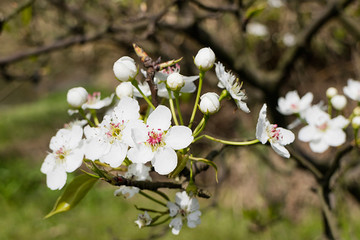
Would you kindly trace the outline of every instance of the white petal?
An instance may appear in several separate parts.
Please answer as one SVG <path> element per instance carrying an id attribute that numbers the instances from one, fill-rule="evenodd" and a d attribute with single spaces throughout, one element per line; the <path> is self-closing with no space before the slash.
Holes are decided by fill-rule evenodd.
<path id="1" fill-rule="evenodd" d="M 279 127 L 277 128 L 276 129 L 280 131 L 280 133 L 281 139 L 279 139 L 279 143 L 282 145 L 286 145 L 292 143 L 295 139 L 295 135 L 289 130 Z"/>
<path id="2" fill-rule="evenodd" d="M 169 129 L 169 130 L 166 135 L 164 140 L 166 144 L 166 146 L 176 150 L 179 150 L 188 147 L 193 140 L 192 131 L 191 129 L 185 126 L 174 126 Z"/>
<path id="3" fill-rule="evenodd" d="M 134 147 L 136 143 L 146 142 L 147 138 L 147 129 L 144 123 L 140 120 L 134 120 L 128 122 L 125 127 L 122 131 L 122 141 L 131 147 Z M 139 129 L 137 130 L 134 129 Z"/>
<path id="4" fill-rule="evenodd" d="M 330 119 L 330 123 L 331 127 L 340 128 L 338 129 L 344 128 L 349 124 L 349 120 L 344 117 L 345 116 L 340 115 L 336 117 L 331 120 Z"/>
<path id="5" fill-rule="evenodd" d="M 134 120 L 139 119 L 140 115 L 139 112 L 140 108 L 138 103 L 139 102 L 134 99 L 129 97 L 122 97 L 117 107 L 114 108 L 114 116 L 119 120 Z"/>
<path id="6" fill-rule="evenodd" d="M 309 145 L 312 151 L 317 153 L 321 153 L 327 150 L 329 146 L 323 139 L 322 139 L 315 141 L 311 141 Z"/>
<path id="7" fill-rule="evenodd" d="M 151 148 L 146 146 L 143 144 L 139 145 L 137 145 L 134 147 L 129 149 L 127 156 L 129 159 L 130 160 L 135 163 L 145 163 L 152 160 L 154 158 L 154 154 L 151 149 Z"/>
<path id="8" fill-rule="evenodd" d="M 52 171 L 54 168 L 56 164 L 56 159 L 54 154 L 50 153 L 46 156 L 46 157 L 42 165 L 40 170 L 41 170 L 42 173 L 47 174 L 47 173 Z"/>
<path id="9" fill-rule="evenodd" d="M 127 145 L 123 143 L 116 142 L 112 144 L 111 143 L 111 147 L 108 153 L 99 158 L 100 161 L 108 164 L 112 167 L 115 168 L 120 166 L 124 160 L 126 156 L 128 148 L 128 145 Z"/>
<path id="10" fill-rule="evenodd" d="M 309 142 L 313 140 L 313 138 L 317 131 L 316 128 L 310 125 L 308 125 L 300 129 L 300 130 L 298 134 L 298 139 L 304 142 Z"/>
<path id="11" fill-rule="evenodd" d="M 191 213 L 187 216 L 187 226 L 190 228 L 194 228 L 201 223 L 200 216 L 201 216 L 201 212 L 200 211 L 196 211 Z"/>
<path id="12" fill-rule="evenodd" d="M 61 166 L 57 165 L 51 172 L 47 173 L 47 179 L 46 177 L 47 186 L 52 190 L 60 189 L 65 185 L 67 177 L 67 175 L 64 168 Z"/>
<path id="13" fill-rule="evenodd" d="M 267 108 L 266 104 L 264 104 L 260 111 L 258 120 L 256 128 L 256 138 L 263 144 L 265 144 L 269 138 L 266 131 L 267 126 L 269 123 L 267 119 L 266 118 L 266 108 Z"/>
<path id="14" fill-rule="evenodd" d="M 286 148 L 282 145 L 278 143 L 271 143 L 271 146 L 276 153 L 283 157 L 288 158 L 290 157 L 290 154 Z"/>
<path id="15" fill-rule="evenodd" d="M 174 150 L 170 148 L 162 148 L 164 149 L 160 149 L 155 153 L 153 166 L 154 166 L 156 172 L 157 172 L 161 175 L 165 175 L 170 173 L 171 172 L 176 168 L 177 164 L 177 156 Z"/>
<path id="16" fill-rule="evenodd" d="M 180 91 L 183 93 L 192 93 L 196 91 L 196 85 L 192 82 L 185 82 L 185 84 L 181 89 Z"/>
<path id="17" fill-rule="evenodd" d="M 93 161 L 98 159 L 102 156 L 108 153 L 110 149 L 111 145 L 112 144 L 99 140 L 101 139 L 96 138 L 92 138 L 87 141 L 85 141 L 83 148 L 83 149 L 85 153 L 85 157 L 88 159 L 93 160 Z"/>
<path id="18" fill-rule="evenodd" d="M 168 130 L 171 124 L 171 113 L 170 109 L 165 106 L 161 105 L 159 105 L 149 116 L 147 120 L 147 125 L 149 125 L 149 128 L 157 130 L 160 129 L 163 131 Z"/>
<path id="19" fill-rule="evenodd" d="M 198 210 L 200 207 L 199 203 L 197 199 L 193 197 L 193 199 L 192 197 L 189 201 L 189 203 L 187 207 L 189 212 L 193 212 Z"/>
<path id="20" fill-rule="evenodd" d="M 176 204 L 172 202 L 168 202 L 167 205 L 167 206 L 169 209 L 169 216 L 172 217 L 176 216 L 178 212 L 181 209 Z"/>
<path id="21" fill-rule="evenodd" d="M 310 92 L 307 93 L 301 98 L 299 106 L 301 112 L 302 111 L 303 111 L 311 106 L 311 103 L 313 99 L 313 94 Z"/>
<path id="22" fill-rule="evenodd" d="M 172 219 L 172 220 L 169 225 L 170 228 L 172 228 L 172 232 L 174 235 L 178 235 L 182 227 L 182 225 L 183 225 L 181 216 L 177 216 L 176 218 Z"/>
<path id="23" fill-rule="evenodd" d="M 324 135 L 323 140 L 330 146 L 339 146 L 346 142 L 346 134 L 340 129 L 328 129 Z"/>
<path id="24" fill-rule="evenodd" d="M 81 166 L 84 155 L 82 149 L 75 149 L 71 151 L 69 155 L 66 156 L 65 168 L 66 172 L 72 172 Z"/>

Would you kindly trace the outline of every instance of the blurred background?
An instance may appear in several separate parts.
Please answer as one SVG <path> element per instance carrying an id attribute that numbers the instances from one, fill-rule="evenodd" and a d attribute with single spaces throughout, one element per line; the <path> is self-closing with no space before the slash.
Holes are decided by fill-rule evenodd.
<path id="1" fill-rule="evenodd" d="M 201 47 L 211 47 L 217 59 L 242 80 L 251 114 L 242 113 L 231 100 L 223 102 L 221 113 L 211 118 L 205 131 L 220 138 L 240 140 L 254 139 L 258 113 L 263 103 L 267 102 L 270 121 L 284 127 L 295 119 L 281 115 L 276 111 L 277 99 L 291 90 L 297 90 L 301 97 L 310 90 L 314 95 L 313 103 L 327 102 L 325 92 L 328 87 L 336 87 L 341 94 L 348 78 L 360 79 L 360 5 L 358 1 L 344 0 L 321 1 L 309 0 L 147 0 L 89 0 L 21 0 L 17 1 L 1 0 L 0 5 L 0 181 L 0 239 L 257 239 L 324 239 L 324 225 L 319 200 L 315 191 L 316 180 L 312 174 L 292 159 L 282 159 L 266 146 L 254 146 L 246 148 L 227 147 L 215 160 L 219 168 L 219 183 L 215 182 L 213 169 L 197 176 L 196 183 L 211 195 L 210 200 L 200 199 L 202 223 L 195 229 L 183 228 L 178 236 L 173 236 L 166 223 L 163 227 L 139 229 L 134 223 L 139 212 L 133 207 L 146 205 L 139 196 L 129 200 L 113 196 L 114 187 L 106 183 L 98 183 L 76 209 L 44 220 L 44 216 L 50 211 L 61 191 L 51 191 L 46 187 L 45 175 L 40 172 L 40 167 L 47 153 L 50 138 L 72 118 L 67 113 L 66 92 L 73 87 L 84 86 L 89 92 L 100 91 L 103 97 L 110 95 L 119 83 L 113 75 L 112 66 L 117 59 L 125 55 L 133 57 L 141 67 L 141 63 L 132 49 L 132 43 L 137 43 L 154 59 L 161 57 L 163 61 L 181 58 L 181 73 L 186 76 L 197 75 L 198 71 L 192 60 Z M 341 231 L 341 239 L 360 239 L 360 176 L 357 152 L 353 152 L 344 160 L 351 163 L 351 167 L 341 169 L 341 174 L 331 196 Z M 336 150 L 332 149 L 322 154 L 311 153 L 307 145 L 296 140 L 291 148 L 312 160 L 319 169 L 326 169 Z M 206 75 L 203 92 L 214 91 L 219 93 L 215 71 L 211 70 Z M 211 144 L 202 140 L 197 146 L 196 155 L 203 157 L 212 149 L 221 149 L 221 144 Z M 183 110 L 190 116 L 193 95 L 184 97 Z M 350 104 L 344 115 L 349 116 L 354 105 Z M 68 182 L 78 173 L 68 174 Z"/>

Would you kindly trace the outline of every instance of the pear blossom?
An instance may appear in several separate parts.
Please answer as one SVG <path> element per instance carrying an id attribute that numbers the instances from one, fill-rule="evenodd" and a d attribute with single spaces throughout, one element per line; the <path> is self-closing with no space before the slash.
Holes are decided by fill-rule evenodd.
<path id="1" fill-rule="evenodd" d="M 246 32 L 251 35 L 253 35 L 259 37 L 265 37 L 269 35 L 269 32 L 266 26 L 260 23 L 255 22 L 251 22 L 247 24 L 246 28 Z"/>
<path id="2" fill-rule="evenodd" d="M 330 99 L 336 95 L 338 94 L 338 92 L 336 88 L 332 87 L 331 87 L 327 89 L 326 94 L 327 98 L 331 98 Z"/>
<path id="3" fill-rule="evenodd" d="M 137 74 L 137 68 L 135 62 L 132 58 L 127 56 L 123 56 L 114 63 L 113 68 L 114 73 L 116 77 L 119 81 L 124 81 L 122 82 L 128 81 L 134 78 Z"/>
<path id="4" fill-rule="evenodd" d="M 67 93 L 67 101 L 70 106 L 74 108 L 78 108 L 82 106 L 87 101 L 88 93 L 85 88 L 81 87 L 74 87 L 76 88 L 71 88 Z"/>
<path id="5" fill-rule="evenodd" d="M 222 63 L 219 62 L 214 64 L 216 65 L 215 69 L 218 80 L 219 80 L 218 87 L 223 88 L 225 88 L 230 95 L 235 101 L 236 105 L 243 111 L 247 113 L 251 112 L 250 111 L 246 104 L 246 103 L 242 101 L 248 99 L 243 90 L 241 90 L 242 85 L 239 81 L 230 71 L 228 72 L 225 71 L 225 68 Z"/>
<path id="6" fill-rule="evenodd" d="M 285 95 L 285 99 L 284 97 L 280 97 L 278 100 L 278 105 L 277 109 L 281 114 L 285 115 L 298 114 L 303 118 L 306 111 L 308 109 L 311 107 L 311 103 L 313 99 L 313 94 L 309 92 L 305 94 L 302 98 L 299 97 L 298 92 L 295 90 L 289 92 Z"/>
<path id="7" fill-rule="evenodd" d="M 146 210 L 145 212 L 144 210 L 144 214 L 140 214 L 139 213 L 138 218 L 135 222 L 138 226 L 139 228 L 143 228 L 142 227 L 150 225 L 152 221 L 152 219 Z"/>
<path id="8" fill-rule="evenodd" d="M 355 116 L 352 120 L 352 126 L 354 129 L 358 129 L 360 126 L 360 116 Z"/>
<path id="9" fill-rule="evenodd" d="M 305 119 L 308 125 L 302 128 L 299 132 L 298 136 L 300 140 L 306 142 L 310 142 L 310 147 L 312 151 L 317 153 L 321 153 L 327 150 L 329 146 L 333 146 L 333 147 L 342 145 L 346 139 L 346 135 L 342 128 L 346 127 L 349 122 L 344 116 L 340 115 L 335 118 L 331 119 L 329 115 L 318 107 L 314 106 L 308 110 L 306 114 Z"/>
<path id="10" fill-rule="evenodd" d="M 166 203 L 169 210 L 169 216 L 174 218 L 170 221 L 169 227 L 172 228 L 172 232 L 174 235 L 178 235 L 182 227 L 184 219 L 187 223 L 188 228 L 194 228 L 201 223 L 200 217 L 201 213 L 199 210 L 199 204 L 198 200 L 194 197 L 189 197 L 186 191 L 176 193 L 175 199 L 175 203 L 171 202 Z"/>
<path id="11" fill-rule="evenodd" d="M 82 109 L 101 109 L 101 108 L 109 106 L 112 102 L 114 95 L 113 93 L 110 97 L 107 97 L 101 100 L 101 93 L 99 92 L 95 92 L 92 94 L 88 94 L 87 101 L 87 102 L 82 105 Z"/>
<path id="12" fill-rule="evenodd" d="M 120 99 L 125 96 L 128 97 L 133 97 L 133 84 L 132 86 L 131 82 L 121 82 L 116 88 L 116 94 L 119 99 Z"/>
<path id="13" fill-rule="evenodd" d="M 206 71 L 212 68 L 214 64 L 215 60 L 215 55 L 211 48 L 207 47 L 200 49 L 194 59 L 194 61 L 195 65 L 201 70 L 204 71 Z"/>
<path id="14" fill-rule="evenodd" d="M 256 128 L 256 137 L 263 145 L 268 141 L 275 152 L 281 156 L 287 158 L 291 157 L 289 151 L 283 146 L 293 142 L 295 138 L 294 134 L 290 131 L 286 129 L 280 127 L 276 124 L 270 124 L 266 116 L 266 110 L 268 105 L 264 104 L 260 111 L 258 121 Z"/>
<path id="15" fill-rule="evenodd" d="M 124 97 L 114 109 L 111 115 L 105 115 L 103 120 L 98 127 L 85 126 L 84 132 L 86 137 L 86 143 L 84 147 L 86 159 L 94 160 L 99 159 L 100 161 L 108 164 L 112 167 L 117 167 L 121 165 L 126 156 L 129 145 L 133 144 L 131 136 L 131 128 L 141 123 L 139 119 L 139 105 L 137 101 L 128 97 Z"/>
<path id="16" fill-rule="evenodd" d="M 269 0 L 267 1 L 270 6 L 274 8 L 279 8 L 285 5 L 284 4 L 281 0 Z"/>
<path id="17" fill-rule="evenodd" d="M 180 90 L 185 84 L 185 82 L 181 74 L 175 72 L 173 73 L 172 73 L 167 77 L 166 84 L 170 89 L 174 91 L 176 90 Z"/>
<path id="18" fill-rule="evenodd" d="M 200 102 L 199 107 L 200 111 L 204 114 L 213 114 L 219 111 L 220 107 L 220 104 L 219 97 L 216 93 L 212 92 L 210 92 L 203 94 L 200 98 Z"/>
<path id="19" fill-rule="evenodd" d="M 114 196 L 122 196 L 126 199 L 130 199 L 131 198 L 140 191 L 140 189 L 136 187 L 128 187 L 123 185 L 119 187 L 120 188 L 114 191 Z"/>
<path id="20" fill-rule="evenodd" d="M 191 129 L 185 126 L 175 126 L 171 127 L 171 114 L 170 109 L 160 104 L 149 116 L 147 120 L 147 123 L 137 127 L 132 130 L 132 137 L 135 144 L 129 149 L 127 156 L 133 163 L 145 163 L 150 161 L 154 167 L 155 171 L 162 175 L 168 174 L 176 168 L 177 164 L 177 155 L 175 151 L 188 147 L 193 140 L 192 132 Z"/>
<path id="21" fill-rule="evenodd" d="M 347 84 L 343 89 L 345 95 L 353 100 L 360 102 L 360 81 L 357 81 L 352 79 L 348 79 Z"/>
<path id="22" fill-rule="evenodd" d="M 290 47 L 294 46 L 296 43 L 296 38 L 294 34 L 290 33 L 285 33 L 282 39 L 283 42 L 285 46 Z"/>
<path id="23" fill-rule="evenodd" d="M 331 98 L 331 101 L 330 99 L 332 105 L 336 110 L 340 110 L 340 111 L 344 109 L 347 103 L 347 101 L 345 97 L 346 96 L 340 95 L 335 95 L 335 96 Z"/>
<path id="24" fill-rule="evenodd" d="M 41 167 L 41 172 L 46 174 L 46 182 L 48 187 L 52 190 L 61 189 L 65 185 L 67 177 L 67 172 L 72 172 L 81 166 L 84 154 L 82 147 L 82 142 L 83 130 L 81 126 L 77 125 L 74 125 L 70 128 L 64 128 L 59 130 L 56 134 L 51 140 L 49 146 L 52 152 L 48 154 L 43 163 Z"/>

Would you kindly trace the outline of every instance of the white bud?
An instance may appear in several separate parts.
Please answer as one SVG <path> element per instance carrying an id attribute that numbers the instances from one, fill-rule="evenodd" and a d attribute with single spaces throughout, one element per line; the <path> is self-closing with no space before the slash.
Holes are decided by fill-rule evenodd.
<path id="1" fill-rule="evenodd" d="M 213 92 L 209 92 L 204 94 L 199 98 L 201 99 L 199 107 L 202 113 L 205 114 L 213 114 L 217 112 L 220 108 L 220 103 L 218 94 L 217 94 Z"/>
<path id="2" fill-rule="evenodd" d="M 360 107 L 359 106 L 357 107 L 353 110 L 353 114 L 357 116 L 360 116 Z"/>
<path id="3" fill-rule="evenodd" d="M 167 77 L 166 83 L 169 88 L 174 91 L 176 90 L 180 90 L 185 84 L 185 82 L 182 75 L 176 72 L 175 72 L 171 74 Z"/>
<path id="4" fill-rule="evenodd" d="M 195 64 L 200 70 L 205 71 L 211 69 L 214 64 L 215 60 L 215 55 L 213 51 L 208 47 L 209 48 L 204 48 L 200 49 L 195 57 L 194 62 Z"/>
<path id="5" fill-rule="evenodd" d="M 137 69 L 135 62 L 132 58 L 127 56 L 123 56 L 114 63 L 113 68 L 114 73 L 117 79 L 121 81 L 128 81 L 136 76 L 137 72 L 138 72 Z"/>
<path id="6" fill-rule="evenodd" d="M 116 88 L 116 94 L 119 99 L 120 99 L 126 96 L 129 97 L 133 97 L 133 87 L 131 83 L 129 82 L 121 82 Z"/>
<path id="7" fill-rule="evenodd" d="M 67 101 L 70 106 L 74 108 L 78 108 L 82 106 L 83 104 L 87 102 L 88 94 L 88 93 L 85 88 L 81 87 L 77 87 L 70 89 L 67 94 Z"/>
<path id="8" fill-rule="evenodd" d="M 355 116 L 352 120 L 352 126 L 354 129 L 358 129 L 360 126 L 360 116 Z"/>
<path id="9" fill-rule="evenodd" d="M 338 94 L 338 92 L 336 88 L 332 87 L 328 88 L 326 92 L 326 96 L 329 98 L 331 98 Z"/>
<path id="10" fill-rule="evenodd" d="M 337 110 L 343 110 L 345 107 L 347 103 L 347 101 L 345 97 L 346 96 L 340 95 L 336 95 L 331 98 L 331 103 L 333 107 Z"/>

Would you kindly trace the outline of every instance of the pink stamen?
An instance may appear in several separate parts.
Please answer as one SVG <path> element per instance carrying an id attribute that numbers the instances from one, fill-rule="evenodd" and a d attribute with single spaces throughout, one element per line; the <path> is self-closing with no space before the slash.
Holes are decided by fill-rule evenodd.
<path id="1" fill-rule="evenodd" d="M 148 137 L 147 142 L 152 146 L 153 146 L 157 145 L 161 143 L 163 134 L 162 132 L 158 133 L 154 131 L 150 131 L 149 133 L 148 131 Z"/>

